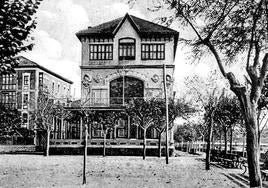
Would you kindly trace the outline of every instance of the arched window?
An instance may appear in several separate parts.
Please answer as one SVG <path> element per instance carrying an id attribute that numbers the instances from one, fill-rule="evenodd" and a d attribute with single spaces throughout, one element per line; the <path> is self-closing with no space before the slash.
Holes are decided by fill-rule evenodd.
<path id="1" fill-rule="evenodd" d="M 135 60 L 135 39 L 131 38 L 121 38 L 123 39 L 119 39 L 119 60 Z"/>
<path id="2" fill-rule="evenodd" d="M 110 82 L 110 104 L 113 105 L 121 105 L 127 102 L 133 98 L 142 97 L 144 97 L 144 86 L 143 81 L 140 80 L 136 78 L 125 76 L 124 77 L 120 77 Z"/>

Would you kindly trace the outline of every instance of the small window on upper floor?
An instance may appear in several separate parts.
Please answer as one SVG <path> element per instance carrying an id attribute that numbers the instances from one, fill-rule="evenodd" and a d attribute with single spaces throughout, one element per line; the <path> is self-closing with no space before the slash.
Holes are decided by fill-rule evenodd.
<path id="1" fill-rule="evenodd" d="M 165 58 L 165 45 L 163 44 L 142 44 L 141 47 L 141 59 L 144 60 L 164 60 Z"/>
<path id="2" fill-rule="evenodd" d="M 25 75 L 23 79 L 24 85 L 24 86 L 28 86 L 29 84 L 29 75 Z"/>
<path id="3" fill-rule="evenodd" d="M 135 39 L 131 38 L 121 38 L 123 39 L 119 39 L 119 60 L 135 60 Z"/>

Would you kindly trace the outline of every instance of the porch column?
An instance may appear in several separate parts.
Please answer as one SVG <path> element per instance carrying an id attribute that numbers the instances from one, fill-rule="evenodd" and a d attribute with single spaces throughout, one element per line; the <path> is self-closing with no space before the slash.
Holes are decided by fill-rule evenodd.
<path id="1" fill-rule="evenodd" d="M 90 141 L 91 139 L 91 135 L 92 127 L 91 122 L 88 126 L 88 137 Z"/>
<path id="2" fill-rule="evenodd" d="M 51 135 L 53 135 L 53 139 L 56 139 L 55 132 L 56 128 L 55 123 L 55 117 L 53 116 L 52 120 L 52 124 L 53 130 L 50 130 L 50 135 L 53 131 L 55 133 Z"/>
<path id="3" fill-rule="evenodd" d="M 80 140 L 82 140 L 83 134 L 82 136 L 83 132 L 82 130 L 83 128 L 83 121 L 81 116 L 80 118 Z"/>

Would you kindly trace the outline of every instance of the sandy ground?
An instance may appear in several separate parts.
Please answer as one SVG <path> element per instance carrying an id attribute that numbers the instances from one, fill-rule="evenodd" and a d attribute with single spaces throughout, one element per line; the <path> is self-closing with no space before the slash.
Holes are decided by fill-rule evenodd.
<path id="1" fill-rule="evenodd" d="M 155 188 L 162 187 L 177 187 L 181 188 L 186 187 L 192 188 L 199 187 L 224 187 L 228 188 L 235 187 L 240 187 L 231 180 L 227 178 L 224 174 L 229 173 L 241 173 L 241 170 L 220 168 L 213 166 L 210 171 L 204 170 L 204 156 L 197 156 L 179 153 L 180 156 L 170 158 L 170 164 L 166 165 L 164 157 L 160 159 L 156 157 L 148 157 L 143 161 L 141 157 L 109 156 L 104 158 L 100 156 L 88 156 L 87 161 L 87 184 L 82 186 L 82 168 L 83 156 L 52 156 L 46 157 L 39 155 L 0 155 L 0 187 L 88 187 L 120 187 L 124 188 L 141 187 L 151 187 Z"/>

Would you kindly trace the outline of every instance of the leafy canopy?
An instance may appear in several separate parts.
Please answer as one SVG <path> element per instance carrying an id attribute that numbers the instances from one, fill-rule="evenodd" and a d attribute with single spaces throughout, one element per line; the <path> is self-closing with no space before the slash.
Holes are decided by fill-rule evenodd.
<path id="1" fill-rule="evenodd" d="M 17 63 L 15 56 L 19 53 L 23 51 L 30 50 L 32 49 L 33 44 L 27 43 L 29 36 L 32 31 L 36 26 L 36 20 L 33 16 L 38 8 L 42 0 L 1 0 L 0 3 L 0 63 L 0 73 L 7 73 L 14 72 L 14 68 Z"/>

